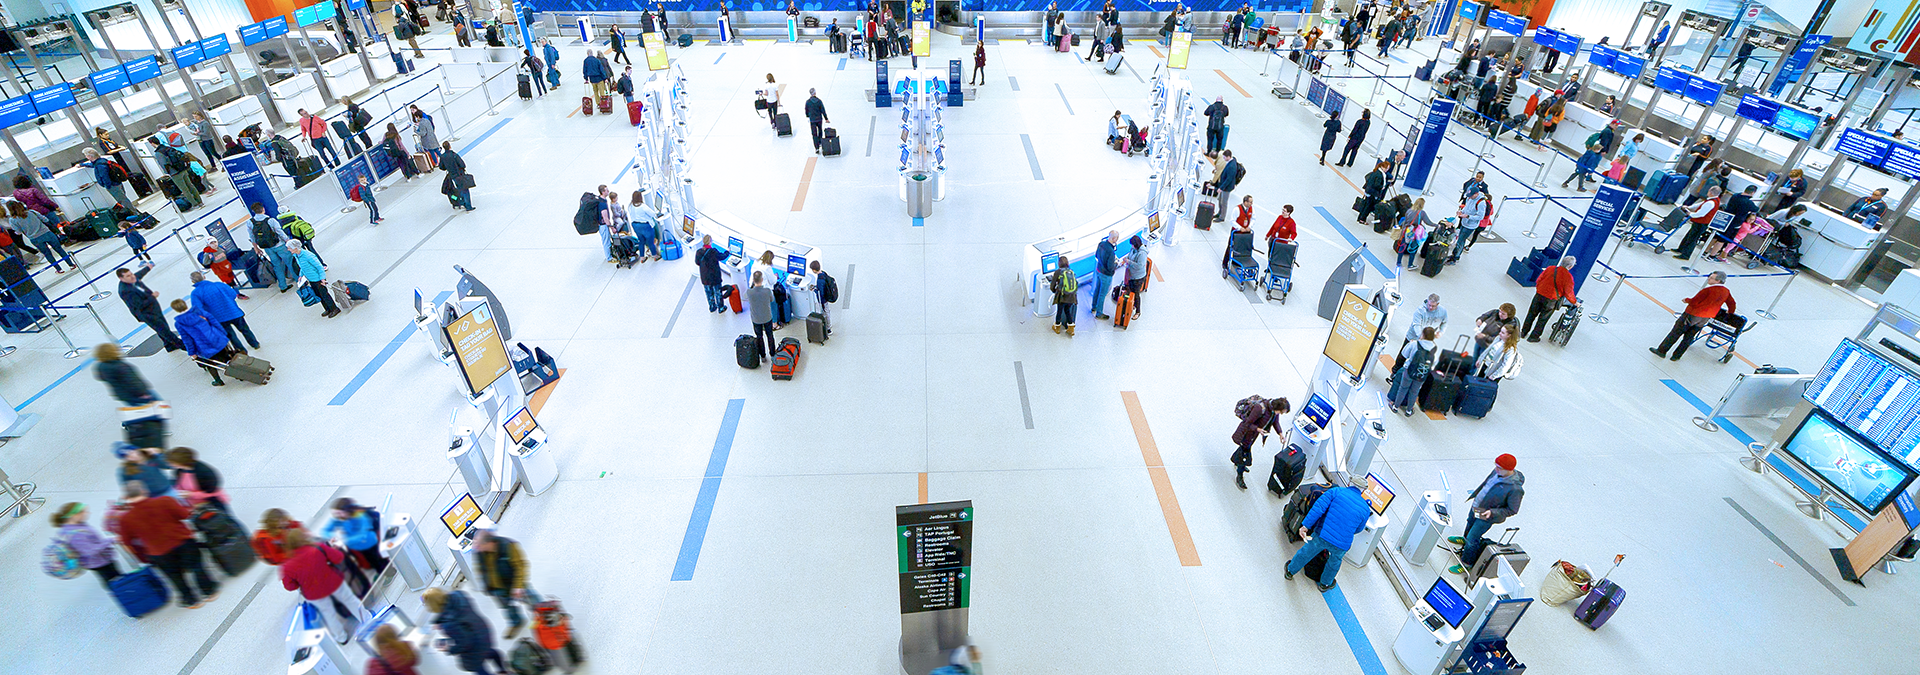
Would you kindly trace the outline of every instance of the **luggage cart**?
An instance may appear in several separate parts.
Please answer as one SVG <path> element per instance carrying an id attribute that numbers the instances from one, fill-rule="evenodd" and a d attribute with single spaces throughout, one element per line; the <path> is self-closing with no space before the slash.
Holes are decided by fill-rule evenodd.
<path id="1" fill-rule="evenodd" d="M 1718 360 L 1722 364 L 1729 363 L 1737 346 L 1737 340 L 1747 326 L 1747 319 L 1723 308 L 1719 312 L 1716 317 L 1710 320 L 1696 338 L 1695 342 L 1706 349 L 1725 350 Z"/>
<path id="2" fill-rule="evenodd" d="M 1281 304 L 1285 304 L 1287 296 L 1291 289 L 1291 275 L 1298 246 L 1296 242 L 1274 240 L 1269 243 L 1265 285 L 1265 299 L 1274 300 L 1276 291 Z"/>
<path id="3" fill-rule="evenodd" d="M 1635 244 L 1643 244 L 1649 246 L 1657 253 L 1665 253 L 1673 237 L 1687 220 L 1685 210 L 1676 206 L 1665 216 L 1655 221 L 1649 221 L 1650 212 L 1644 207 L 1639 207 L 1632 222 L 1623 225 L 1615 231 L 1615 236 L 1622 238 L 1622 245 L 1630 248 Z"/>

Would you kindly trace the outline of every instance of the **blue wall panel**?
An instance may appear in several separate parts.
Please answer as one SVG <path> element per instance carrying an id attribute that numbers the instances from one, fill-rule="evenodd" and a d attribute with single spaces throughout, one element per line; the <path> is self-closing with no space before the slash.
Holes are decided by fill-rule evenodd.
<path id="1" fill-rule="evenodd" d="M 558 12 L 612 12 L 635 11 L 653 7 L 652 3 L 639 0 L 531 0 L 529 4 L 537 11 Z M 1255 10 L 1263 12 L 1309 12 L 1312 0 L 1190 0 L 1185 4 L 1191 11 L 1229 11 L 1249 3 Z M 968 0 L 962 3 L 962 11 L 1044 11 L 1051 0 Z M 866 7 L 865 0 L 811 0 L 799 3 L 802 11 L 856 11 Z M 1171 8 L 1172 2 L 1145 2 L 1141 0 L 1115 0 L 1117 10 L 1129 12 L 1164 12 Z M 669 12 L 692 11 L 719 11 L 720 0 L 681 0 L 664 4 Z M 763 0 L 756 2 L 732 2 L 729 7 L 734 11 L 782 11 L 787 6 L 784 1 Z M 1062 11 L 1097 11 L 1105 5 L 1104 0 L 1054 0 Z"/>

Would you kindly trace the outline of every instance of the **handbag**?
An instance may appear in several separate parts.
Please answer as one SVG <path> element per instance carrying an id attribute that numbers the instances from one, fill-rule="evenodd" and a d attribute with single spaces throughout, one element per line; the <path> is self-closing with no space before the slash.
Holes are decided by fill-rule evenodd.
<path id="1" fill-rule="evenodd" d="M 1356 198 L 1352 206 L 1352 211 L 1364 213 L 1367 209 L 1367 197 L 1361 196 Z"/>
<path id="2" fill-rule="evenodd" d="M 470 174 L 463 173 L 456 177 L 456 184 L 463 189 L 470 189 L 476 186 L 475 178 Z"/>
<path id="3" fill-rule="evenodd" d="M 123 424 L 153 420 L 168 420 L 171 416 L 171 409 L 170 404 L 163 400 L 156 400 L 143 406 L 119 407 Z"/>

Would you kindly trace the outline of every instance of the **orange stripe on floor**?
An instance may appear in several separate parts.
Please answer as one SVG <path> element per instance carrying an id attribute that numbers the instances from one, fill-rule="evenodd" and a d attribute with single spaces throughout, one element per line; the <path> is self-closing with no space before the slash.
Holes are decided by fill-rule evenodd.
<path id="1" fill-rule="evenodd" d="M 1222 70 L 1216 69 L 1214 72 L 1218 75 L 1237 91 L 1244 97 L 1252 98 L 1252 95 L 1245 90 L 1239 85 Z"/>
<path id="2" fill-rule="evenodd" d="M 569 118 L 573 117 L 580 112 L 580 108 L 575 108 L 571 110 L 567 116 Z"/>
<path id="3" fill-rule="evenodd" d="M 1123 391 L 1121 396 L 1139 446 L 1158 500 L 1161 507 L 1178 557 L 1182 566 L 1202 566 L 1192 538 L 1149 427 L 1135 392 Z"/>
<path id="4" fill-rule="evenodd" d="M 1424 414 L 1432 420 L 1443 421 L 1447 419 L 1446 414 L 1430 411 L 1424 411 L 1423 409 Z"/>
<path id="5" fill-rule="evenodd" d="M 798 212 L 803 209 L 807 193 L 818 157 L 809 157 L 802 176 L 790 211 Z"/>
<path id="6" fill-rule="evenodd" d="M 1165 55 L 1159 52 L 1157 48 L 1153 46 L 1149 46 L 1150 51 L 1158 58 L 1164 59 Z"/>
<path id="7" fill-rule="evenodd" d="M 1150 266 L 1154 277 L 1154 281 L 1159 282 L 1164 282 L 1159 266 Z"/>
<path id="8" fill-rule="evenodd" d="M 1342 173 L 1335 169 L 1333 169 L 1329 164 L 1329 169 L 1355 190 L 1364 194 L 1364 191 L 1355 184 Z"/>
<path id="9" fill-rule="evenodd" d="M 928 475 L 925 471 L 918 474 L 918 504 L 925 504 L 929 502 Z"/>

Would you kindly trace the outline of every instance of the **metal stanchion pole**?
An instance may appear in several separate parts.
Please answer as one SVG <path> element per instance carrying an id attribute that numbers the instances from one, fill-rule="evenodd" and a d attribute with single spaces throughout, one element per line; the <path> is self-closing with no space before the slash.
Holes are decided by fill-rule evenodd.
<path id="1" fill-rule="evenodd" d="M 1605 312 L 1620 289 L 1625 286 L 1625 278 L 1623 274 L 1621 278 L 1621 283 L 1615 284 L 1615 288 L 1610 293 L 1600 309 L 1595 313 L 1589 316 L 1590 320 L 1602 324 L 1608 323 L 1609 319 L 1605 316 Z"/>
<path id="2" fill-rule="evenodd" d="M 82 272 L 82 278 L 85 279 L 88 287 L 95 292 L 89 299 L 93 301 L 98 301 L 108 297 L 112 294 L 99 290 L 95 284 L 90 272 L 82 262 L 80 256 L 74 255 L 69 257 L 71 263 Z"/>
<path id="3" fill-rule="evenodd" d="M 1259 74 L 1263 77 L 1267 77 L 1271 59 L 1272 50 L 1263 50 L 1264 53 L 1262 69 Z"/>
<path id="4" fill-rule="evenodd" d="M 1625 237 L 1616 237 L 1616 244 L 1608 258 L 1600 271 L 1592 275 L 1592 278 L 1603 283 L 1611 279 L 1606 275 L 1606 270 L 1610 268 L 1610 264 L 1613 259 L 1618 253 L 1626 241 Z"/>
<path id="5" fill-rule="evenodd" d="M 118 342 L 118 338 L 114 335 L 94 308 L 90 304 L 84 305 L 109 342 Z"/>
<path id="6" fill-rule="evenodd" d="M 1756 312 L 1757 315 L 1765 319 L 1775 320 L 1779 318 L 1777 314 L 1773 311 L 1775 307 L 1789 287 L 1798 276 L 1798 273 L 1789 273 L 1788 281 L 1782 287 L 1773 300 L 1766 309 Z"/>
<path id="7" fill-rule="evenodd" d="M 1542 202 L 1534 220 L 1527 230 L 1521 234 L 1528 238 L 1537 238 L 1536 232 L 1539 221 L 1543 218 L 1547 205 L 1552 201 L 1550 197 L 1542 194 L 1538 199 Z"/>
<path id="8" fill-rule="evenodd" d="M 51 323 L 61 339 L 67 345 L 68 349 L 64 354 L 64 358 L 69 359 L 73 359 L 78 357 L 84 352 L 80 348 L 76 347 L 61 327 L 57 320 Z"/>
<path id="9" fill-rule="evenodd" d="M 1432 196 L 1433 177 L 1444 159 L 1444 156 L 1436 156 L 1433 165 L 1430 169 L 1427 177 L 1425 189 L 1423 189 L 1422 196 Z"/>
<path id="10" fill-rule="evenodd" d="M 488 86 L 489 79 L 482 64 L 475 63 L 476 73 L 480 81 L 479 87 L 484 97 L 488 104 L 488 110 L 487 114 L 490 116 L 496 116 L 500 113 L 496 108 L 491 96 Z"/>
<path id="11" fill-rule="evenodd" d="M 1542 188 L 1546 187 L 1545 178 L 1549 168 L 1553 160 L 1557 155 L 1556 153 L 1549 156 L 1548 160 L 1542 163 L 1532 183 L 1535 188 Z"/>

